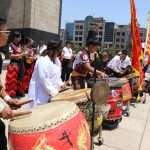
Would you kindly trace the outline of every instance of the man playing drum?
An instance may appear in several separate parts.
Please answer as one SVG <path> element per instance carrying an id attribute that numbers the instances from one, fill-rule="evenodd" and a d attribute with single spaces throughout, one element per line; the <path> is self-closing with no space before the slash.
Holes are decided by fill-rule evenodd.
<path id="1" fill-rule="evenodd" d="M 36 63 L 34 69 L 30 83 L 29 88 L 29 97 L 34 101 L 31 107 L 35 107 L 36 105 L 40 105 L 48 103 L 51 99 L 52 97 L 56 96 L 59 92 L 64 86 L 64 84 L 61 79 L 61 64 L 59 59 L 58 58 L 59 52 L 60 54 L 61 45 L 60 41 L 53 41 L 53 40 L 49 42 L 47 46 L 47 50 L 45 52 L 46 55 L 39 58 Z"/>
<path id="2" fill-rule="evenodd" d="M 81 89 L 85 88 L 85 83 L 86 77 L 88 73 L 94 73 L 94 67 L 92 67 L 90 63 L 91 63 L 91 61 L 90 56 L 94 56 L 94 55 L 97 51 L 99 44 L 99 42 L 98 41 L 94 39 L 90 39 L 87 43 L 87 49 L 84 49 L 80 50 L 76 56 L 75 60 L 73 64 L 73 71 L 71 75 L 71 78 L 74 90 L 75 89 Z M 99 77 L 105 78 L 106 76 L 106 74 L 100 71 L 96 70 L 96 75 Z"/>

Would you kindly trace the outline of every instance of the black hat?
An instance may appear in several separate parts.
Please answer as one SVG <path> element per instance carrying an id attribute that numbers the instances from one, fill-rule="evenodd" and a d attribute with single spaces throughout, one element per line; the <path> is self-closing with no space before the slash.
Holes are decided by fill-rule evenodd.
<path id="1" fill-rule="evenodd" d="M 59 40 L 52 40 L 48 42 L 47 47 L 48 52 L 49 51 L 53 51 L 60 50 L 62 47 L 62 42 Z"/>
<path id="2" fill-rule="evenodd" d="M 88 31 L 88 36 L 86 40 L 86 46 L 93 45 L 100 45 L 100 43 L 98 39 L 97 38 L 97 32 L 93 30 L 89 30 L 91 31 Z"/>
<path id="3" fill-rule="evenodd" d="M 96 39 L 90 38 L 92 39 L 89 38 L 86 43 L 86 46 L 92 45 L 96 45 L 99 46 L 100 44 L 100 42 Z"/>

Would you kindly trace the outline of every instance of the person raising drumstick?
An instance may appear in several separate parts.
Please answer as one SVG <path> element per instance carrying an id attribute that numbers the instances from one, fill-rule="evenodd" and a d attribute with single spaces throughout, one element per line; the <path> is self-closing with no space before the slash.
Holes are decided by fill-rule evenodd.
<path id="1" fill-rule="evenodd" d="M 0 79 L 0 98 L 1 96 L 0 103 L 0 118 L 6 119 L 10 119 L 16 115 L 26 114 L 28 112 L 22 112 L 20 113 L 12 110 L 11 107 L 11 106 L 16 109 L 16 108 L 20 108 L 23 104 L 25 104 L 32 101 L 28 100 L 21 101 L 16 100 L 18 99 L 13 99 L 8 95 L 7 94 L 4 89 L 2 83 Z M 7 29 L 6 22 L 6 20 L 2 18 L 0 18 L 0 47 L 6 46 L 4 45 L 7 43 L 9 32 Z M 1 119 L 0 120 L 0 150 L 7 150 L 7 140 L 5 134 L 5 126 Z"/>

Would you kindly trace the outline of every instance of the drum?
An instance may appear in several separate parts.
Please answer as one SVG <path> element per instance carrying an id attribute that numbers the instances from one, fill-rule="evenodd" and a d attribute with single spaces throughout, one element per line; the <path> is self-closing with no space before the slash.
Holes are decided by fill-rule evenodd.
<path id="1" fill-rule="evenodd" d="M 129 80 L 132 92 L 133 97 L 134 96 L 137 96 L 138 95 L 139 85 L 139 76 L 138 76 L 134 73 L 127 76 L 127 77 Z"/>
<path id="2" fill-rule="evenodd" d="M 122 95 L 123 101 L 129 101 L 132 97 L 130 85 L 128 79 L 124 78 L 109 78 L 109 85 L 112 90 L 114 89 L 119 90 L 121 95 Z"/>
<path id="3" fill-rule="evenodd" d="M 82 113 L 81 113 L 76 105 L 70 102 L 62 101 L 64 102 L 52 102 L 49 104 L 39 106 L 33 110 L 32 114 L 24 117 L 16 118 L 16 120 L 12 120 L 9 125 L 9 132 L 10 150 L 72 150 L 70 149 L 79 150 L 90 150 L 90 134 L 88 125 Z"/>
<path id="4" fill-rule="evenodd" d="M 59 93 L 58 95 L 53 98 L 52 97 L 52 101 L 64 101 L 64 100 L 76 103 L 80 109 L 84 114 L 87 121 L 91 129 L 92 114 L 93 110 L 92 112 L 92 101 L 88 99 L 90 99 L 90 91 L 92 90 L 88 89 L 84 89 L 78 90 L 69 89 L 69 90 Z M 95 117 L 95 132 L 98 131 L 98 130 L 102 123 L 103 119 L 102 115 L 101 115 L 99 106 L 96 106 Z"/>

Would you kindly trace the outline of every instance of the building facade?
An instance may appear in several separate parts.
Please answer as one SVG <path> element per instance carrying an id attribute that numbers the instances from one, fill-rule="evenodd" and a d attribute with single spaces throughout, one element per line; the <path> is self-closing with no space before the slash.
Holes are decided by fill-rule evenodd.
<path id="1" fill-rule="evenodd" d="M 130 37 L 130 26 L 128 25 L 119 25 L 115 28 L 114 41 L 114 48 L 118 50 L 128 49 L 130 45 L 131 38 Z"/>
<path id="2" fill-rule="evenodd" d="M 89 29 L 90 31 L 93 27 L 97 33 L 97 39 L 99 40 L 101 48 L 104 49 L 111 49 L 118 50 L 131 49 L 131 38 L 130 25 L 117 25 L 117 24 L 113 22 L 109 22 L 105 21 L 105 19 L 101 17 L 97 18 L 95 18 L 91 16 L 87 16 L 84 20 L 76 20 L 72 23 L 67 23 L 66 26 L 66 31 L 65 35 L 67 35 L 67 39 L 72 41 L 72 38 L 75 45 L 84 46 L 86 45 L 86 40 L 88 35 Z M 141 43 L 146 41 L 146 29 L 144 28 L 140 28 Z M 68 38 L 69 37 L 71 38 Z"/>
<path id="3" fill-rule="evenodd" d="M 61 18 L 62 0 L 14 0 L 9 0 L 9 8 L 7 14 L 4 10 L 0 13 L 4 13 L 8 21 L 8 27 L 12 30 L 16 30 L 20 31 L 26 36 L 30 36 L 35 40 L 37 41 L 42 40 L 47 40 L 51 38 L 57 38 L 59 37 Z M 8 0 L 3 0 L 3 1 L 0 6 L 0 10 L 4 9 L 3 5 L 4 6 L 6 6 L 8 2 Z M 2 16 L 4 15 L 2 14 L 1 14 Z"/>
<path id="4" fill-rule="evenodd" d="M 86 44 L 86 40 L 88 36 L 88 32 L 92 29 L 95 28 L 95 29 L 97 33 L 97 37 L 100 42 L 100 44 L 101 46 L 104 40 L 103 38 L 104 38 L 105 21 L 103 18 L 95 18 L 91 16 L 87 16 L 84 20 L 78 20 L 74 21 L 74 30 L 73 39 L 74 43 L 80 46 L 85 46 Z"/>

